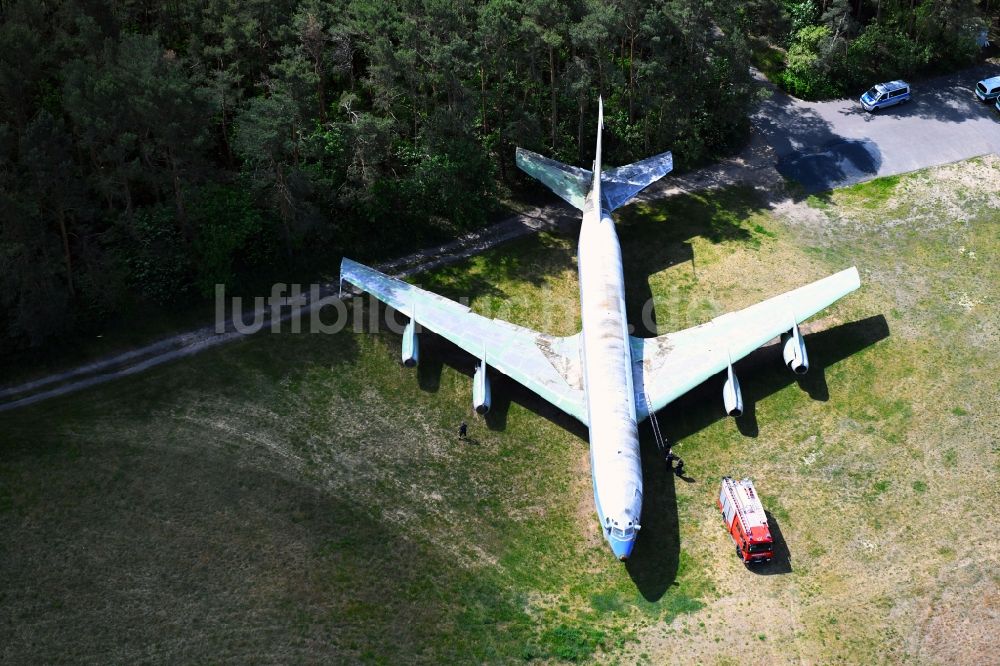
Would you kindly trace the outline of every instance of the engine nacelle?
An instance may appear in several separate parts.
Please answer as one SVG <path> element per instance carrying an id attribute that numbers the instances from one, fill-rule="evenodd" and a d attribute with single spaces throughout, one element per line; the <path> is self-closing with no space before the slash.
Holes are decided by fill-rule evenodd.
<path id="1" fill-rule="evenodd" d="M 781 337 L 784 363 L 796 374 L 804 374 L 808 371 L 809 365 L 808 357 L 805 344 L 797 325 L 789 332 L 785 332 Z"/>
<path id="2" fill-rule="evenodd" d="M 485 414 L 489 411 L 491 404 L 491 389 L 485 361 L 481 361 L 476 367 L 473 382 L 473 406 L 476 412 L 481 415 Z"/>
<path id="3" fill-rule="evenodd" d="M 401 357 L 402 364 L 407 367 L 413 367 L 417 365 L 419 357 L 419 346 L 418 335 L 416 329 L 416 323 L 412 320 L 406 325 L 403 334 Z"/>
<path id="4" fill-rule="evenodd" d="M 727 379 L 724 384 L 723 391 L 723 397 L 726 413 L 733 417 L 740 417 L 743 412 L 743 401 L 740 386 L 731 364 L 728 367 Z"/>

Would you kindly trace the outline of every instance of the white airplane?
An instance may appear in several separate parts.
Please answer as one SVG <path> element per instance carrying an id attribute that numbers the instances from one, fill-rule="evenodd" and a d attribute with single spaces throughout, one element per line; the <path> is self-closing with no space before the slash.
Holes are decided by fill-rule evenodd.
<path id="1" fill-rule="evenodd" d="M 410 318 L 402 336 L 402 363 L 415 366 L 419 352 L 415 323 L 445 338 L 479 359 L 473 378 L 473 408 L 483 415 L 490 407 L 490 388 L 486 367 L 491 367 L 513 379 L 588 426 L 595 505 L 603 533 L 616 557 L 624 562 L 631 555 L 640 527 L 643 485 L 637 424 L 716 373 L 728 371 L 722 394 L 727 413 L 736 417 L 742 413 L 742 397 L 732 364 L 777 336 L 782 336 L 784 361 L 793 372 L 803 373 L 809 368 L 806 347 L 797 325 L 861 285 L 854 267 L 736 312 L 728 313 L 696 327 L 653 338 L 640 338 L 629 335 L 619 241 L 610 213 L 673 169 L 670 151 L 628 166 L 601 171 L 603 108 L 600 101 L 595 162 L 591 171 L 569 166 L 519 148 L 516 155 L 517 165 L 582 212 L 578 257 L 582 333 L 560 338 L 471 312 L 470 308 L 344 258 L 340 278 L 371 294 Z"/>

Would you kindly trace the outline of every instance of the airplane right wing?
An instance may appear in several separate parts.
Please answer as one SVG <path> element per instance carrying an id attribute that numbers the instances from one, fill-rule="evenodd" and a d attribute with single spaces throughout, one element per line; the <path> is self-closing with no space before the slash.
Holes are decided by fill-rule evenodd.
<path id="1" fill-rule="evenodd" d="M 646 418 L 707 379 L 753 351 L 859 287 L 860 279 L 856 268 L 852 267 L 828 277 L 736 312 L 724 314 L 702 325 L 654 338 L 630 338 L 633 367 L 633 382 L 638 420 Z"/>

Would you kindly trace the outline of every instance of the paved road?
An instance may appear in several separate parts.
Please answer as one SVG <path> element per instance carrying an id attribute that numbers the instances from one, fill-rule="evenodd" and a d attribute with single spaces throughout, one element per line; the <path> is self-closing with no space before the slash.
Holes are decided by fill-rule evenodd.
<path id="1" fill-rule="evenodd" d="M 913 101 L 871 115 L 864 111 L 855 99 L 804 103 L 776 90 L 754 116 L 754 125 L 775 154 L 778 172 L 801 183 L 811 193 L 881 176 L 892 175 L 957 161 L 988 153 L 1000 153 L 1000 112 L 974 97 L 972 90 L 978 80 L 1000 73 L 1000 65 L 987 65 L 955 74 L 912 84 Z"/>
<path id="2" fill-rule="evenodd" d="M 1000 73 L 999 65 L 979 68 L 913 85 L 914 102 L 872 115 L 865 113 L 854 99 L 811 103 L 789 97 L 762 80 L 773 92 L 753 117 L 755 133 L 748 145 L 739 155 L 698 171 L 666 178 L 639 196 L 646 201 L 682 191 L 689 191 L 749 182 L 772 195 L 783 190 L 775 184 L 784 176 L 801 182 L 809 193 L 880 177 L 948 163 L 991 152 L 1000 153 L 1000 113 L 973 98 L 971 90 L 977 80 Z M 88 364 L 13 387 L 0 389 L 0 412 L 27 405 L 135 373 L 244 337 L 230 326 L 222 334 L 209 327 L 181 333 L 140 348 L 105 357 Z M 508 241 L 578 219 L 574 210 L 555 205 L 515 216 L 441 246 L 420 251 L 378 267 L 385 272 L 403 276 L 452 263 Z M 335 293 L 337 285 L 324 285 L 324 294 Z M 268 319 L 284 313 L 267 313 Z"/>

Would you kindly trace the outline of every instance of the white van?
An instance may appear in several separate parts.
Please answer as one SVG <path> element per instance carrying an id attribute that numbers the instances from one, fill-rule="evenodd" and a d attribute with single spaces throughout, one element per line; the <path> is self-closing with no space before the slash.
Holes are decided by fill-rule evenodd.
<path id="1" fill-rule="evenodd" d="M 996 99 L 1000 96 L 1000 76 L 997 76 L 979 81 L 976 85 L 975 89 L 975 93 L 979 100 L 985 102 Z"/>
<path id="2" fill-rule="evenodd" d="M 911 97 L 909 85 L 905 81 L 897 80 L 885 83 L 877 84 L 861 96 L 860 101 L 865 110 L 873 113 L 885 108 L 910 101 Z"/>

